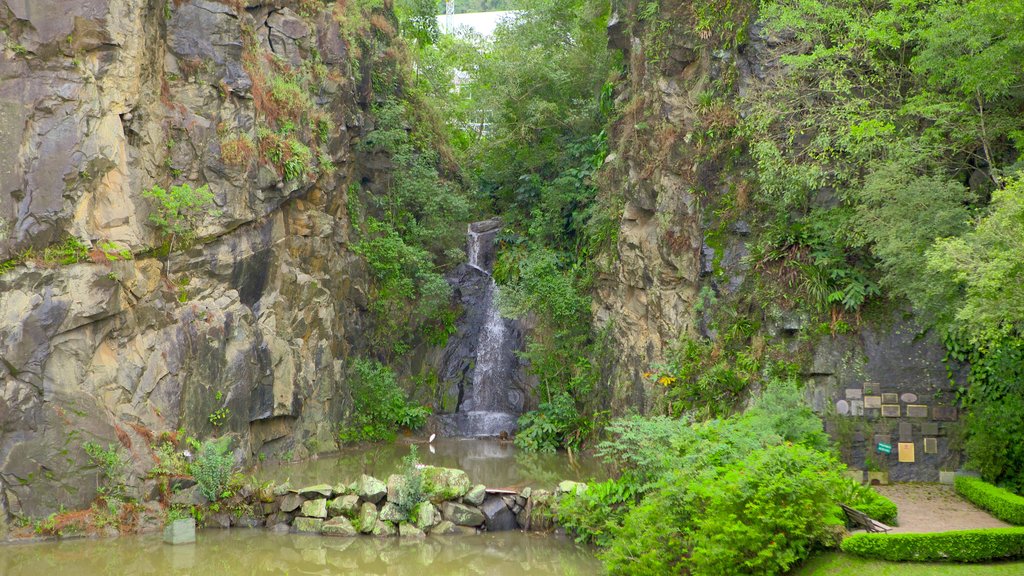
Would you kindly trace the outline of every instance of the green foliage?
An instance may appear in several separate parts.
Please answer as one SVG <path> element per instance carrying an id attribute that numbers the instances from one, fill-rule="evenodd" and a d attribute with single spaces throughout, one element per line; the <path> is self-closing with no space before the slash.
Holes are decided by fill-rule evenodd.
<path id="1" fill-rule="evenodd" d="M 856 493 L 832 454 L 818 417 L 807 407 L 797 384 L 772 380 L 746 413 L 700 423 L 680 419 L 632 417 L 613 421 L 607 429 L 612 438 L 600 444 L 597 452 L 620 476 L 614 481 L 593 485 L 584 495 L 564 497 L 558 511 L 558 523 L 571 529 L 581 540 L 594 541 L 606 548 L 601 554 L 611 574 L 766 574 L 783 572 L 806 557 L 813 547 L 834 544 L 835 527 L 839 524 L 838 495 Z"/>
<path id="2" fill-rule="evenodd" d="M 560 392 L 549 402 L 541 403 L 537 410 L 525 413 L 518 419 L 519 430 L 515 438 L 515 446 L 529 452 L 553 452 L 560 448 L 578 449 L 582 443 L 590 435 L 592 423 L 580 413 L 573 398 L 566 393 Z"/>
<path id="3" fill-rule="evenodd" d="M 995 516 L 1013 525 L 1024 526 L 1024 498 L 1007 490 L 997 487 L 977 478 L 959 476 L 954 479 L 956 492 L 979 507 L 989 511 Z"/>
<path id="4" fill-rule="evenodd" d="M 83 447 L 93 464 L 99 467 L 104 478 L 104 484 L 98 488 L 98 493 L 107 499 L 123 499 L 125 495 L 126 481 L 125 474 L 127 466 L 127 460 L 122 454 L 119 448 L 111 444 L 105 448 L 94 442 L 85 442 Z"/>
<path id="5" fill-rule="evenodd" d="M 352 405 L 349 415 L 339 428 L 339 441 L 344 444 L 362 441 L 389 441 L 394 439 L 397 428 L 401 425 L 406 425 L 413 429 L 421 427 L 429 414 L 429 409 L 408 402 L 396 379 L 393 371 L 388 367 L 376 361 L 356 358 L 351 365 L 351 383 Z"/>
<path id="6" fill-rule="evenodd" d="M 149 476 L 153 477 L 157 476 L 166 475 L 172 476 L 188 474 L 189 470 L 188 462 L 174 444 L 170 442 L 164 442 L 153 447 L 153 451 L 156 458 L 156 464 L 149 472 Z"/>
<path id="7" fill-rule="evenodd" d="M 207 184 L 194 189 L 189 183 L 171 186 L 170 192 L 157 185 L 143 192 L 143 197 L 153 200 L 156 208 L 149 216 L 149 221 L 166 235 L 188 239 L 193 237 L 197 229 L 208 216 L 216 216 L 217 212 L 210 209 L 214 204 L 214 196 Z"/>
<path id="8" fill-rule="evenodd" d="M 398 0 L 395 4 L 395 13 L 398 18 L 403 37 L 411 40 L 417 45 L 421 47 L 432 44 L 437 41 L 440 31 L 438 27 L 436 16 L 438 13 L 436 0 Z"/>
<path id="9" fill-rule="evenodd" d="M 202 443 L 194 460 L 189 467 L 191 473 L 198 485 L 201 494 L 211 502 L 215 502 L 226 495 L 234 466 L 234 460 L 229 448 L 231 438 L 226 436 L 216 440 L 208 440 Z"/>
<path id="10" fill-rule="evenodd" d="M 835 458 L 816 450 L 794 444 L 779 444 L 752 451 L 744 458 L 724 467 L 672 471 L 660 488 L 647 496 L 640 505 L 629 512 L 613 544 L 601 555 L 612 574 L 656 574 L 671 573 L 710 574 L 772 574 L 784 572 L 804 559 L 813 548 L 834 543 L 834 528 L 839 524 L 839 509 L 831 499 L 834 490 L 842 481 Z"/>
<path id="11" fill-rule="evenodd" d="M 578 542 L 591 542 L 599 546 L 607 546 L 612 544 L 616 527 L 620 525 L 625 514 L 634 503 L 637 495 L 636 487 L 629 480 L 611 479 L 606 481 L 589 483 L 586 490 L 580 493 L 570 492 L 562 496 L 558 503 L 555 516 L 557 523 L 571 533 L 575 534 Z"/>
<path id="12" fill-rule="evenodd" d="M 909 533 L 893 534 L 855 534 L 842 541 L 842 550 L 847 553 L 893 561 L 982 562 L 1024 557 L 1024 528 L 1002 528 L 998 529 L 981 529 L 918 534 Z"/>
<path id="13" fill-rule="evenodd" d="M 410 445 L 410 453 L 402 459 L 401 478 L 397 495 L 399 499 L 395 503 L 401 513 L 415 523 L 413 515 L 416 508 L 423 502 L 427 501 L 424 485 L 424 480 L 418 456 L 418 446 Z"/>
<path id="14" fill-rule="evenodd" d="M 956 307 L 955 318 L 957 324 L 974 332 L 992 331 L 1005 324 L 1021 325 L 1024 321 L 1024 285 L 1020 282 L 1024 269 L 1024 178 L 1009 180 L 1006 189 L 993 191 L 988 211 L 979 220 L 973 230 L 959 237 L 946 238 L 937 242 L 928 255 L 928 268 L 952 278 L 963 290 L 964 297 Z"/>
<path id="15" fill-rule="evenodd" d="M 61 243 L 44 248 L 43 259 L 45 262 L 53 264 L 68 265 L 88 260 L 89 246 L 74 236 L 69 236 L 66 240 Z"/>
<path id="16" fill-rule="evenodd" d="M 870 487 L 850 479 L 834 497 L 837 502 L 848 506 L 862 512 L 871 518 L 888 525 L 896 525 L 898 514 L 897 506 L 893 502 Z"/>

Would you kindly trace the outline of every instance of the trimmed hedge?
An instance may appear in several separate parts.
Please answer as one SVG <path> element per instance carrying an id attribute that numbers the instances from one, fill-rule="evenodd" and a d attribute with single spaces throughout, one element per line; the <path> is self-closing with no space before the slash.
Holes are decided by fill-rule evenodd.
<path id="1" fill-rule="evenodd" d="M 1024 557 L 1024 528 L 1006 528 L 970 530 L 929 533 L 903 533 L 897 534 L 863 533 L 853 535 L 843 540 L 840 548 L 845 552 L 862 556 L 893 561 L 983 562 Z"/>
<path id="2" fill-rule="evenodd" d="M 1011 492 L 988 483 L 978 478 L 960 476 L 955 478 L 955 486 L 956 492 L 976 505 L 990 512 L 998 518 L 1014 525 L 1024 525 L 1024 498 Z"/>

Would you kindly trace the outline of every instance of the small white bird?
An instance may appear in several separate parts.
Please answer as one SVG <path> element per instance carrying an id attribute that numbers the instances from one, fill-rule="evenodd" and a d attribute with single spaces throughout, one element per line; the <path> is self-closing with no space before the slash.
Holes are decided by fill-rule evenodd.
<path id="1" fill-rule="evenodd" d="M 428 443 L 432 443 L 436 437 L 436 434 L 431 434 L 429 438 L 428 439 Z"/>

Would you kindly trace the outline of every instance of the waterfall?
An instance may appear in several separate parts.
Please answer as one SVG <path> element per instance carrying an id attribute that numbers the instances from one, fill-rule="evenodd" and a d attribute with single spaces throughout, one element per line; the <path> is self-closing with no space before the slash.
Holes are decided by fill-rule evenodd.
<path id="1" fill-rule="evenodd" d="M 495 238 L 501 226 L 500 220 L 494 219 L 470 224 L 467 233 L 467 270 L 455 283 L 474 295 L 465 297 L 462 305 L 468 309 L 465 318 L 465 326 L 460 326 L 461 342 L 457 336 L 455 345 L 450 342 L 449 366 L 443 371 L 449 375 L 472 371 L 472 377 L 463 382 L 459 389 L 459 403 L 454 414 L 440 415 L 437 420 L 445 434 L 450 436 L 483 437 L 514 433 L 523 398 L 522 392 L 512 384 L 518 381 L 518 360 L 515 354 L 520 338 L 514 327 L 514 320 L 503 318 L 498 308 L 499 288 L 492 278 Z"/>

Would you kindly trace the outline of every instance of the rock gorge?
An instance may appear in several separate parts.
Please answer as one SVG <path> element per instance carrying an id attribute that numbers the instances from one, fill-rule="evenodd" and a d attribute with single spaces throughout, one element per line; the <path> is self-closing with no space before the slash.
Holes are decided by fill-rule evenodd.
<path id="1" fill-rule="evenodd" d="M 84 508 L 95 496 L 98 474 L 81 447 L 86 440 L 121 445 L 132 453 L 132 488 L 143 498 L 154 487 L 143 476 L 154 462 L 148 447 L 155 436 L 183 429 L 198 437 L 230 433 L 238 461 L 250 463 L 262 456 L 306 456 L 334 448 L 338 423 L 350 408 L 345 360 L 366 350 L 374 319 L 368 308 L 374 296 L 366 261 L 353 252 L 353 204 L 371 198 L 391 169 L 390 158 L 356 147 L 373 128 L 374 76 L 398 65 L 387 41 L 397 25 L 386 1 L 365 29 L 352 29 L 343 3 L 302 0 L 0 0 L 0 261 L 20 261 L 0 279 L 0 516 L 45 516 L 61 507 Z M 895 435 L 899 423 L 913 424 L 911 443 L 934 427 L 940 446 L 913 465 L 892 462 L 892 478 L 936 480 L 939 470 L 956 469 L 958 454 L 938 426 L 956 425 L 942 346 L 901 309 L 840 335 L 809 341 L 796 338 L 809 320 L 787 310 L 767 309 L 744 298 L 752 281 L 746 246 L 756 233 L 743 211 L 723 208 L 745 192 L 742 160 L 702 144 L 696 133 L 717 120 L 700 104 L 700 94 L 713 89 L 732 102 L 781 73 L 776 56 L 789 40 L 762 32 L 752 13 L 734 14 L 750 38 L 699 32 L 686 2 L 662 1 L 656 36 L 636 0 L 615 0 L 609 30 L 610 45 L 624 54 L 625 70 L 614 95 L 623 113 L 609 134 L 611 149 L 600 178 L 601 193 L 620 215 L 616 243 L 601 256 L 594 291 L 594 325 L 609 326 L 614 363 L 605 378 L 612 414 L 653 410 L 656 385 L 644 375 L 680 335 L 709 334 L 709 296 L 763 322 L 762 338 L 777 340 L 801 358 L 810 401 L 844 442 L 847 458 L 862 461 L 876 435 Z M 299 126 L 292 137 L 315 156 L 298 179 L 268 158 L 259 130 L 278 111 L 270 86 L 278 73 L 306 66 L 318 81 L 309 104 L 322 112 L 322 130 Z M 183 252 L 160 253 L 163 240 L 146 220 L 154 207 L 143 191 L 175 181 L 210 185 L 218 213 L 198 230 L 199 241 Z M 402 380 L 447 366 L 457 396 L 471 364 L 446 358 L 442 349 L 419 342 L 396 368 Z M 929 405 L 929 417 L 879 419 L 861 398 L 898 392 L 916 397 L 905 405 Z M 72 236 L 89 245 L 91 261 L 56 266 L 32 257 Z M 515 408 L 532 407 L 527 384 L 517 381 Z M 132 251 L 133 258 L 110 257 L 100 247 L 108 244 Z M 376 39 L 357 50 L 358 33 Z M 453 346 L 477 335 L 455 335 Z M 848 426 L 854 416 L 868 425 Z"/>

